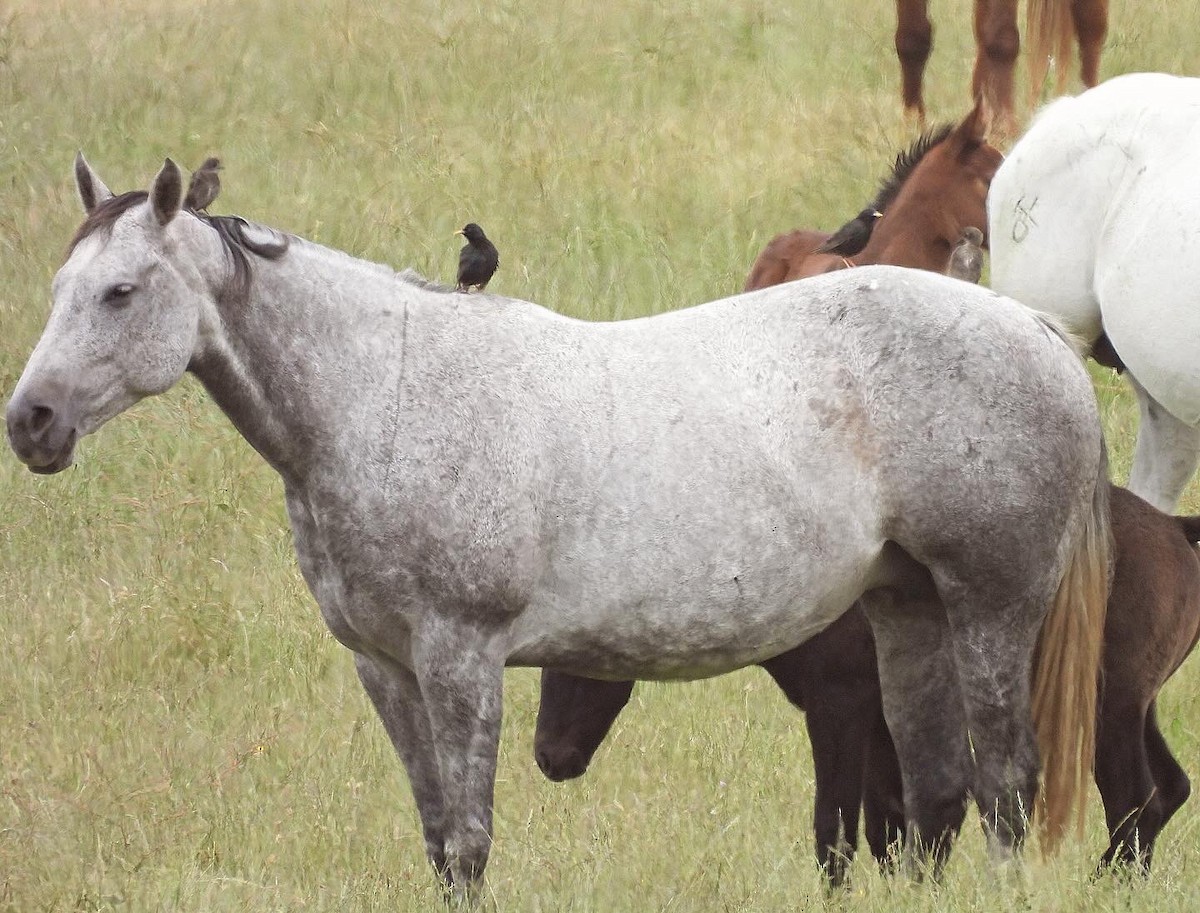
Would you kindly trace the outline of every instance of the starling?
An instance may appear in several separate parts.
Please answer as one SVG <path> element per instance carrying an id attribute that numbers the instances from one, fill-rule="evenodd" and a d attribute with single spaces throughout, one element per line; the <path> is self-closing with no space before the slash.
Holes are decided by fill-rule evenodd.
<path id="1" fill-rule="evenodd" d="M 962 229 L 959 240 L 952 253 L 947 271 L 949 276 L 974 284 L 979 282 L 983 264 L 983 254 L 982 250 L 983 236 L 981 230 L 975 227 L 967 227 Z"/>
<path id="2" fill-rule="evenodd" d="M 473 288 L 483 292 L 499 265 L 499 258 L 497 249 L 488 239 L 479 224 L 469 223 L 456 233 L 465 237 L 468 243 L 461 249 L 457 279 L 457 291 L 468 292 Z"/>
<path id="3" fill-rule="evenodd" d="M 814 253 L 830 253 L 845 257 L 857 255 L 865 248 L 869 240 L 876 220 L 881 217 L 882 213 L 872 208 L 865 208 L 853 219 L 842 226 L 826 241 L 815 249 Z"/>
<path id="4" fill-rule="evenodd" d="M 220 181 L 218 173 L 221 167 L 219 159 L 215 157 L 209 157 L 191 176 L 184 202 L 184 207 L 193 210 L 206 210 L 217 197 L 220 191 Z"/>

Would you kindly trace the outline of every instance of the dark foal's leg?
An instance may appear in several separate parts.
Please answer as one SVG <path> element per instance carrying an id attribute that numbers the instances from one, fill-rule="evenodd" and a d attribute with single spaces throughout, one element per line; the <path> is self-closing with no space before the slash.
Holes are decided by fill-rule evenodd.
<path id="1" fill-rule="evenodd" d="M 1118 703 L 1113 694 L 1106 693 L 1107 700 L 1102 699 L 1098 716 L 1094 773 L 1104 806 L 1110 843 L 1101 860 L 1101 867 L 1119 864 L 1131 866 L 1140 862 L 1144 849 L 1143 838 L 1139 832 L 1143 824 L 1150 825 L 1160 816 L 1159 807 L 1161 803 L 1155 792 L 1155 783 L 1147 758 L 1144 734 L 1147 721 L 1140 703 L 1131 701 Z"/>
<path id="2" fill-rule="evenodd" d="M 876 710 L 869 742 L 864 783 L 864 833 L 873 856 L 885 872 L 892 872 L 903 848 L 905 828 L 903 790 L 899 763 L 895 748 L 880 705 Z"/>
<path id="3" fill-rule="evenodd" d="M 932 49 L 933 31 L 931 22 L 928 16 L 928 0 L 897 0 L 897 26 L 895 34 L 895 47 L 901 68 L 903 101 L 906 112 L 916 112 L 921 123 L 925 124 L 926 112 L 923 97 L 923 74 Z"/>
<path id="4" fill-rule="evenodd" d="M 1156 702 L 1152 702 L 1146 715 L 1145 734 L 1147 757 L 1160 803 L 1160 817 L 1153 833 L 1147 828 L 1139 828 L 1144 852 L 1144 867 L 1149 871 L 1155 842 L 1162 829 L 1187 800 L 1190 795 L 1190 780 L 1173 755 L 1162 734 L 1157 722 Z"/>
<path id="5" fill-rule="evenodd" d="M 601 681 L 543 669 L 541 681 L 541 694 L 536 726 L 534 751 L 537 764 L 547 778 L 558 782 L 579 777 L 586 771 L 592 757 L 609 732 L 611 725 L 629 700 L 634 685 L 633 681 Z"/>
<path id="6" fill-rule="evenodd" d="M 806 712 L 806 722 L 813 753 L 816 783 L 814 825 L 818 863 L 833 886 L 843 885 L 857 846 L 866 747 L 872 714 L 879 712 L 880 701 L 874 653 L 869 627 L 859 607 L 853 607 L 824 631 L 793 650 L 762 664 L 793 704 Z"/>
<path id="7" fill-rule="evenodd" d="M 887 588 L 868 592 L 861 600 L 874 633 L 885 717 L 897 750 L 902 778 L 907 830 L 905 851 L 908 862 L 918 864 L 917 875 L 928 865 L 936 877 L 964 820 L 968 793 L 975 775 L 967 734 L 967 724 L 945 607 L 930 584 L 918 591 Z"/>
<path id="8" fill-rule="evenodd" d="M 1012 133 L 1015 124 L 1013 102 L 1013 80 L 1015 64 L 1020 48 L 1020 39 L 1017 24 L 1017 0 L 975 0 L 974 15 L 974 31 L 977 47 L 977 55 L 972 80 L 972 97 L 977 100 L 981 95 L 986 98 L 1002 129 Z"/>
<path id="9" fill-rule="evenodd" d="M 1071 14 L 1079 48 L 1080 57 L 1081 79 L 1086 87 L 1093 87 L 1099 83 L 1098 75 L 1100 59 L 1107 32 L 1107 10 L 1108 0 L 1071 0 Z"/>

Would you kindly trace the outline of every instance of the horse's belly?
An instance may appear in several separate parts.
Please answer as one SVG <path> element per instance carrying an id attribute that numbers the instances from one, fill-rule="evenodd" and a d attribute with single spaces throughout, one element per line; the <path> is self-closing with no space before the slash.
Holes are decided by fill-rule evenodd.
<path id="1" fill-rule="evenodd" d="M 1200 245 L 1200 231 L 1193 226 L 1194 214 L 1186 210 L 1186 203 L 1176 195 L 1164 192 L 1136 199 L 1137 210 L 1114 220 L 1099 256 L 1097 286 L 1106 334 L 1128 370 L 1154 399 L 1181 421 L 1194 425 L 1200 424 L 1200 362 L 1195 355 L 1200 349 L 1200 271 L 1196 252 Z"/>
<path id="2" fill-rule="evenodd" d="M 536 594 L 513 627 L 508 664 L 549 667 L 597 678 L 624 679 L 696 679 L 720 674 L 775 656 L 814 636 L 839 617 L 868 586 L 878 548 L 864 544 L 835 556 L 838 543 L 825 542 L 820 554 L 795 550 L 790 556 L 776 555 L 777 561 L 735 561 L 683 571 L 664 562 L 656 574 L 635 558 L 611 566 L 610 573 L 594 566 L 571 578 L 562 575 Z"/>

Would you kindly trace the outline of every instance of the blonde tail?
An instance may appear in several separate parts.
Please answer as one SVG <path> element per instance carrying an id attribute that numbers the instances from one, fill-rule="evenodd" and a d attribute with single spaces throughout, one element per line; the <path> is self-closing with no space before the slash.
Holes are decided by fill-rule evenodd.
<path id="1" fill-rule="evenodd" d="M 1026 30 L 1029 71 L 1029 91 L 1031 107 L 1035 106 L 1045 90 L 1050 60 L 1054 61 L 1056 72 L 1055 94 L 1061 95 L 1065 90 L 1073 54 L 1074 24 L 1070 8 L 1070 0 L 1027 0 Z"/>
<path id="2" fill-rule="evenodd" d="M 1112 546 L 1106 452 L 1103 448 L 1091 510 L 1065 572 L 1041 632 L 1033 676 L 1032 714 L 1043 768 L 1042 788 L 1033 814 L 1041 833 L 1043 853 L 1053 853 L 1068 830 L 1073 808 L 1077 832 L 1082 832 L 1094 759 L 1097 692 L 1111 573 Z"/>

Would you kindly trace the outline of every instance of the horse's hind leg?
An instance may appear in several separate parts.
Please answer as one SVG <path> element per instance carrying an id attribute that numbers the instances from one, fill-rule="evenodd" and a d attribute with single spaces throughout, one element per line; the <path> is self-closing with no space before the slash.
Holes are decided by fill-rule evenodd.
<path id="1" fill-rule="evenodd" d="M 1174 757 L 1162 734 L 1157 722 L 1156 703 L 1152 701 L 1147 713 L 1144 732 L 1148 762 L 1155 782 L 1156 793 L 1161 805 L 1161 816 L 1153 833 L 1144 832 L 1142 841 L 1145 848 L 1144 865 L 1148 871 L 1151 864 L 1155 840 L 1162 829 L 1190 796 L 1190 780 Z"/>
<path id="2" fill-rule="evenodd" d="M 890 871 L 903 845 L 905 824 L 904 817 L 904 801 L 901 774 L 895 748 L 880 706 L 876 711 L 869 742 L 864 787 L 863 811 L 865 836 L 873 856 L 884 871 Z"/>
<path id="3" fill-rule="evenodd" d="M 1108 0 L 1071 0 L 1071 15 L 1079 47 L 1081 72 L 1081 77 L 1084 85 L 1089 88 L 1097 85 L 1100 59 L 1107 32 L 1107 10 Z"/>
<path id="4" fill-rule="evenodd" d="M 903 592 L 890 588 L 870 591 L 861 599 L 873 629 L 878 658 L 884 713 L 899 756 L 908 833 L 905 848 L 908 859 L 931 862 L 935 875 L 948 855 L 950 844 L 963 822 L 973 771 L 965 717 L 947 617 L 942 603 L 930 585 L 917 592 Z"/>
<path id="5" fill-rule="evenodd" d="M 926 121 L 926 114 L 923 96 L 923 74 L 932 49 L 933 28 L 928 15 L 928 0 L 897 0 L 897 28 L 895 34 L 895 46 L 902 72 L 902 96 L 906 112 L 916 112 L 922 124 Z"/>
<path id="6" fill-rule="evenodd" d="M 1160 510 L 1172 513 L 1180 496 L 1200 463 L 1200 428 L 1185 424 L 1152 399 L 1140 384 L 1129 376 L 1139 404 L 1140 420 L 1128 488 Z"/>
<path id="7" fill-rule="evenodd" d="M 993 849 L 1006 853 L 1023 842 L 1038 785 L 1039 755 L 1032 723 L 1030 663 L 1045 607 L 1051 602 L 1055 586 L 1033 587 L 1019 597 L 997 586 L 967 586 L 935 573 L 953 632 L 953 644 L 976 764 L 974 793 Z"/>
<path id="8" fill-rule="evenodd" d="M 1154 826 L 1154 819 L 1158 818 L 1160 801 L 1155 792 L 1155 784 L 1146 754 L 1146 742 L 1143 735 L 1146 723 L 1144 711 L 1138 703 L 1126 700 L 1118 704 L 1110 692 L 1101 700 L 1097 731 L 1094 773 L 1104 806 L 1110 843 L 1101 860 L 1101 866 L 1106 867 L 1115 863 L 1130 865 L 1140 862 L 1144 849 L 1144 828 Z"/>

